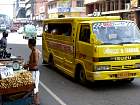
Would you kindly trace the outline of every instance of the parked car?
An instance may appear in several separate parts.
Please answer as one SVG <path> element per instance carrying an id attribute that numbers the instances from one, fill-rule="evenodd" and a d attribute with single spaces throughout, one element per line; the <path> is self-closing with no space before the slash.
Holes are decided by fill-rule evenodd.
<path id="1" fill-rule="evenodd" d="M 11 32 L 10 29 L 6 29 L 6 30 L 9 34 Z"/>
<path id="2" fill-rule="evenodd" d="M 22 34 L 24 31 L 24 27 L 21 27 L 16 31 L 20 34 Z"/>
<path id="3" fill-rule="evenodd" d="M 2 31 L 6 30 L 6 25 L 5 24 L 1 24 L 0 27 L 1 32 Z"/>

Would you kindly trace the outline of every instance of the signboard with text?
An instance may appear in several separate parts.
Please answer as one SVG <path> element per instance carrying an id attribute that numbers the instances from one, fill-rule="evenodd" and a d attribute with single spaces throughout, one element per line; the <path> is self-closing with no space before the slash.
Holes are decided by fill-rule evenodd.
<path id="1" fill-rule="evenodd" d="M 1 79 L 3 79 L 13 76 L 14 72 L 13 73 L 13 68 L 1 67 L 0 70 L 0 75 Z"/>
<path id="2" fill-rule="evenodd" d="M 62 13 L 66 12 L 70 12 L 72 10 L 69 8 L 58 8 L 58 12 Z"/>
<path id="3" fill-rule="evenodd" d="M 131 0 L 131 8 L 134 8 L 138 6 L 138 0 Z"/>

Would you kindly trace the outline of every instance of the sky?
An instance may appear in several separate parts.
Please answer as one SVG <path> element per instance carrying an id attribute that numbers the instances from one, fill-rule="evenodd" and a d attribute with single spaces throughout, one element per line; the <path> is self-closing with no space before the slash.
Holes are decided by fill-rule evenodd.
<path id="1" fill-rule="evenodd" d="M 13 4 L 15 0 L 0 0 L 0 14 L 4 14 L 10 16 L 8 17 L 13 18 L 13 5 L 11 4 Z"/>

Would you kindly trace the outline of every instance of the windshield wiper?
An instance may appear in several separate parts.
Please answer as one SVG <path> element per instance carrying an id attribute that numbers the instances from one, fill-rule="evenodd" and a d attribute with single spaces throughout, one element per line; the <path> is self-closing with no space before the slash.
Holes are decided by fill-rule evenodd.
<path id="1" fill-rule="evenodd" d="M 134 44 L 140 44 L 140 42 L 131 42 Z"/>
<path id="2" fill-rule="evenodd" d="M 140 42 L 122 42 L 120 43 L 117 44 L 136 44 L 140 43 Z"/>
<path id="3" fill-rule="evenodd" d="M 140 42 L 123 42 L 119 43 L 118 44 L 116 43 L 103 43 L 100 45 L 112 45 L 125 44 L 140 44 Z"/>
<path id="4" fill-rule="evenodd" d="M 115 43 L 103 43 L 100 45 L 113 45 Z"/>
<path id="5" fill-rule="evenodd" d="M 133 44 L 133 42 L 120 42 L 122 43 L 117 43 L 120 44 Z"/>

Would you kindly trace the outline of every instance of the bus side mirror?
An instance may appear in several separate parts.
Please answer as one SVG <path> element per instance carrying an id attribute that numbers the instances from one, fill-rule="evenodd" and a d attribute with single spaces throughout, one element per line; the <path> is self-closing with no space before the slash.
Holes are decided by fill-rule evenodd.
<path id="1" fill-rule="evenodd" d="M 93 34 L 91 34 L 90 38 L 90 42 L 91 44 L 95 44 L 96 42 L 95 38 Z"/>
<path id="2" fill-rule="evenodd" d="M 97 45 L 101 44 L 101 41 L 96 39 L 94 33 L 92 36 L 91 34 L 90 43 L 93 44 L 97 44 Z"/>
<path id="3" fill-rule="evenodd" d="M 90 41 L 91 44 L 94 44 L 95 42 L 94 38 L 91 38 Z"/>

